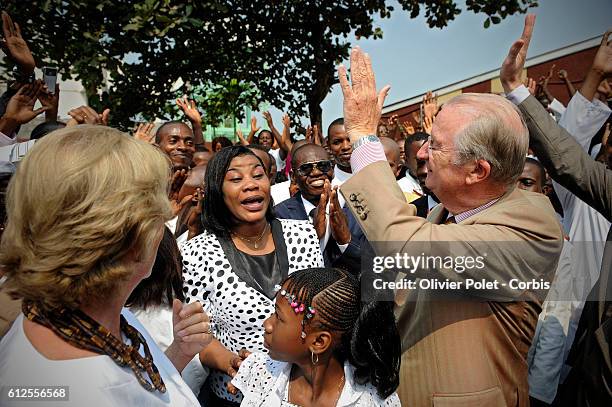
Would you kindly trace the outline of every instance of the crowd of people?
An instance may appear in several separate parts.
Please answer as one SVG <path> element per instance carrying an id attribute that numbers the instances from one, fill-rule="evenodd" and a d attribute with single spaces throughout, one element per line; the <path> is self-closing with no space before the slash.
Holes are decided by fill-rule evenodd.
<path id="1" fill-rule="evenodd" d="M 263 113 L 268 129 L 261 129 L 252 117 L 248 136 L 238 132 L 238 143 L 219 136 L 206 145 L 203 135 L 203 117 L 195 102 L 186 97 L 175 100 L 185 119 L 160 123 L 139 123 L 130 135 L 112 128 L 112 111 L 82 106 L 70 111 L 67 123 L 58 120 L 59 87 L 52 90 L 34 76 L 35 61 L 17 23 L 3 12 L 3 50 L 17 68 L 16 78 L 0 98 L 0 145 L 14 144 L 19 128 L 44 112 L 46 118 L 29 136 L 38 141 L 19 163 L 0 162 L 0 339 L 0 405 L 25 406 L 45 397 L 50 405 L 135 406 L 606 406 L 612 403 L 610 276 L 612 265 L 612 165 L 611 112 L 612 42 L 606 32 L 579 90 L 574 88 L 563 69 L 558 72 L 572 98 L 566 107 L 547 89 L 555 69 L 537 80 L 521 80 L 536 17 L 527 15 L 522 36 L 512 44 L 499 72 L 504 95 L 464 93 L 439 106 L 437 96 L 426 93 L 420 111 L 401 124 L 397 116 L 380 119 L 389 85 L 378 91 L 370 57 L 357 47 L 350 52 L 350 80 L 345 66 L 338 66 L 344 114 L 323 130 L 319 124 L 307 128 L 305 138 L 296 137 L 290 118 L 284 114 L 280 133 L 268 111 Z M 423 267 L 386 276 L 391 294 L 371 297 L 372 256 L 426 255 L 487 257 L 485 270 Z M 501 287 L 495 290 L 466 289 L 443 299 L 426 289 L 409 289 L 398 284 L 411 278 L 415 281 L 431 279 L 460 286 L 474 280 L 536 282 L 547 289 Z"/>

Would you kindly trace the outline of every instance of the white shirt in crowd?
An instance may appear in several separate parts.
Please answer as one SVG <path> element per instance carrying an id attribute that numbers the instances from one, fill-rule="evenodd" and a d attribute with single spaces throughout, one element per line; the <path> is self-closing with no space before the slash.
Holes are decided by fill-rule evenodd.
<path id="1" fill-rule="evenodd" d="M 551 287 L 542 306 L 542 311 L 539 316 L 533 340 L 527 356 L 529 390 L 530 396 L 551 404 L 555 398 L 566 354 L 566 344 L 572 318 L 572 299 L 574 295 L 574 282 L 578 269 L 574 261 L 573 245 L 569 241 L 564 240 L 560 257 Z"/>
<path id="2" fill-rule="evenodd" d="M 353 174 L 342 170 L 335 164 L 334 171 L 334 177 L 331 183 L 332 189 L 335 185 L 339 187 L 345 182 L 352 177 Z M 343 196 L 338 189 L 338 199 L 341 207 L 344 207 L 346 202 Z"/>
<path id="3" fill-rule="evenodd" d="M 16 137 L 13 138 L 8 136 L 1 132 L 0 133 L 0 147 L 6 146 L 9 145 L 16 143 Z"/>
<path id="4" fill-rule="evenodd" d="M 264 406 L 269 407 L 295 407 L 288 400 L 288 387 L 292 364 L 271 359 L 266 353 L 253 353 L 243 361 L 238 372 L 232 381 L 233 385 L 241 391 L 244 397 L 241 406 L 246 407 Z M 378 395 L 375 388 L 371 384 L 359 385 L 354 380 L 354 367 L 345 361 L 344 368 L 345 382 L 336 406 L 370 407 L 385 406 L 392 407 L 401 406 L 400 401 L 396 393 L 383 400 Z"/>
<path id="5" fill-rule="evenodd" d="M 7 389 L 13 386 L 66 386 L 68 390 L 68 401 L 56 402 L 25 401 L 5 398 L 0 399 L 0 405 L 6 407 L 52 405 L 87 407 L 179 406 L 199 407 L 199 402 L 173 365 L 133 314 L 127 309 L 123 309 L 122 314 L 130 325 L 137 329 L 144 337 L 152 355 L 155 364 L 166 386 L 166 392 L 148 391 L 140 383 L 130 368 L 117 365 L 109 356 L 103 355 L 67 360 L 50 360 L 39 353 L 30 342 L 23 329 L 24 315 L 20 314 L 9 331 L 0 343 L 0 382 L 3 387 L 2 397 L 7 397 Z M 144 356 L 143 348 L 140 353 Z"/>
<path id="6" fill-rule="evenodd" d="M 282 182 L 272 185 L 270 190 L 274 205 L 278 204 L 292 197 L 291 196 L 289 189 L 291 181 L 287 179 L 287 181 Z"/>
<path id="7" fill-rule="evenodd" d="M 411 194 L 415 193 L 419 195 L 423 195 L 423 191 L 418 181 L 406 172 L 406 175 L 398 180 L 397 182 L 403 192 Z"/>
<path id="8" fill-rule="evenodd" d="M 162 351 L 166 350 L 174 340 L 173 323 L 173 313 L 171 307 L 164 305 L 152 306 L 145 310 L 137 309 L 130 309 L 147 331 Z M 199 355 L 195 355 L 193 359 L 186 366 L 181 373 L 183 379 L 194 393 L 197 397 L 209 373 L 209 369 L 203 366 L 199 359 Z"/>
<path id="9" fill-rule="evenodd" d="M 566 108 L 562 103 L 555 98 L 554 98 L 552 102 L 548 106 L 551 111 L 554 118 L 554 119 L 558 122 L 565 112 Z"/>
<path id="10" fill-rule="evenodd" d="M 282 159 L 281 159 L 280 155 L 281 149 L 279 148 L 277 149 L 271 149 L 268 151 L 274 158 L 276 162 L 276 163 L 277 172 L 283 171 L 286 167 L 286 161 Z"/>

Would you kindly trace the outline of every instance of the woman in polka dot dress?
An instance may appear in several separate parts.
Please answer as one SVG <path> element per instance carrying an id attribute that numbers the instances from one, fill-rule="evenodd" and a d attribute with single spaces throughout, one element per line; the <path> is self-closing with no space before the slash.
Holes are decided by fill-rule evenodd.
<path id="1" fill-rule="evenodd" d="M 308 221 L 276 219 L 273 215 L 269 181 L 261 161 L 247 148 L 237 146 L 223 149 L 214 156 L 207 168 L 203 215 L 204 233 L 190 240 L 181 247 L 184 267 L 184 290 L 186 302 L 201 301 L 213 324 L 214 341 L 199 355 L 203 364 L 212 369 L 208 380 L 210 405 L 238 405 L 242 399 L 242 394 L 232 395 L 227 389 L 227 385 L 236 372 L 241 360 L 237 353 L 243 348 L 253 352 L 266 352 L 263 343 L 263 322 L 274 310 L 275 287 L 294 271 L 324 265 L 316 232 Z"/>

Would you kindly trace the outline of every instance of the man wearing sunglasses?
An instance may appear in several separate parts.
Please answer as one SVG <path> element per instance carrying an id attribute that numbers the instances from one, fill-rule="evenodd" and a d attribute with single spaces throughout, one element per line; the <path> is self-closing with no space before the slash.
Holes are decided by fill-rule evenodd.
<path id="1" fill-rule="evenodd" d="M 293 155 L 291 177 L 296 183 L 300 191 L 292 197 L 275 206 L 275 212 L 279 218 L 302 220 L 309 220 L 314 223 L 321 242 L 321 246 L 326 266 L 342 268 L 357 275 L 360 270 L 361 245 L 365 238 L 356 220 L 347 208 L 343 209 L 338 200 L 338 191 L 331 188 L 331 183 L 334 178 L 334 167 L 326 150 L 322 147 L 315 144 L 306 144 L 297 149 Z"/>

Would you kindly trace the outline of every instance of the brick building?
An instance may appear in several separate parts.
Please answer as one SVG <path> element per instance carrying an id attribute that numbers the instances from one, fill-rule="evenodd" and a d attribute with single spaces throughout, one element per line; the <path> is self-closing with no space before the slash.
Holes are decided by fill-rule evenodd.
<path id="1" fill-rule="evenodd" d="M 595 55 L 601 40 L 601 36 L 529 58 L 526 62 L 522 78 L 530 77 L 536 80 L 548 73 L 552 65 L 556 65 L 554 75 L 550 81 L 548 88 L 552 95 L 566 106 L 569 101 L 570 97 L 565 84 L 557 75 L 558 69 L 566 69 L 568 77 L 576 89 L 579 89 Z M 438 95 L 439 106 L 456 95 L 469 92 L 482 93 L 503 93 L 498 69 L 437 89 L 431 90 Z M 398 115 L 400 122 L 412 121 L 412 114 L 419 111 L 423 95 L 421 94 L 388 105 L 383 108 L 383 118 L 387 118 L 393 115 Z"/>

